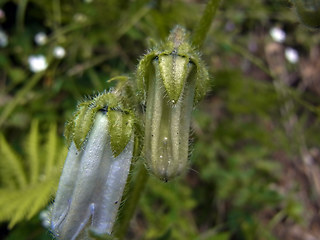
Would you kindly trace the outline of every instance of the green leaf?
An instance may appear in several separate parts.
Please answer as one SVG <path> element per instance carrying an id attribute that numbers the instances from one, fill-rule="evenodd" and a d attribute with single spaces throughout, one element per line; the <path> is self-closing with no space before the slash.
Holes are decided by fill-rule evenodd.
<path id="1" fill-rule="evenodd" d="M 44 174 L 48 176 L 52 170 L 57 151 L 57 136 L 56 134 L 57 130 L 57 126 L 54 124 L 52 124 L 49 129 L 47 139 L 48 139 L 45 145 L 45 155 L 48 156 L 45 160 L 45 170 Z"/>
<path id="2" fill-rule="evenodd" d="M 26 186 L 27 182 L 26 175 L 24 171 L 21 159 L 14 151 L 9 145 L 2 134 L 0 134 L 0 152 L 1 158 L 0 163 L 1 169 L 0 167 L 1 174 L 0 176 L 3 181 L 8 183 L 8 182 L 12 183 L 17 182 L 18 186 L 18 187 L 22 187 Z"/>
<path id="3" fill-rule="evenodd" d="M 46 136 L 45 141 L 40 141 L 42 138 L 39 131 L 39 124 L 38 120 L 33 120 L 30 133 L 26 138 L 26 142 L 24 150 L 25 154 L 20 156 L 11 148 L 3 136 L 0 134 L 0 141 L 1 145 L 0 158 L 1 173 L 6 173 L 0 176 L 3 180 L 0 186 L 0 221 L 9 221 L 9 228 L 11 228 L 16 224 L 24 219 L 30 219 L 42 209 L 49 201 L 51 196 L 55 193 L 64 160 L 67 152 L 61 141 L 59 141 L 56 132 L 57 128 L 55 124 L 51 124 Z M 22 158 L 26 163 L 26 167 L 22 165 Z M 29 182 L 26 180 L 28 175 L 31 177 Z M 10 184 L 13 182 L 18 184 Z"/>
<path id="4" fill-rule="evenodd" d="M 29 161 L 30 175 L 30 183 L 32 184 L 36 182 L 39 174 L 39 158 L 38 154 L 39 152 L 38 145 L 39 143 L 38 126 L 39 123 L 38 120 L 33 120 L 31 126 L 31 130 L 26 144 L 27 146 L 26 148 Z"/>

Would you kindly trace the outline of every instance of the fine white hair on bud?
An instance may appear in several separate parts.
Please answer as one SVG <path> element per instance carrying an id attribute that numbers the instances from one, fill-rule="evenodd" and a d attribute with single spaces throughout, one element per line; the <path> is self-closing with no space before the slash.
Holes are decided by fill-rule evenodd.
<path id="1" fill-rule="evenodd" d="M 74 142 L 71 143 L 60 181 L 53 208 L 51 222 L 51 229 L 58 239 L 66 240 L 83 239 L 88 239 L 88 229 L 96 235 L 112 235 L 112 230 L 114 225 L 129 171 L 133 152 L 133 134 L 121 153 L 115 156 L 112 150 L 108 126 L 110 123 L 106 112 L 100 111 L 94 115 L 95 119 L 85 142 L 79 151 Z"/>

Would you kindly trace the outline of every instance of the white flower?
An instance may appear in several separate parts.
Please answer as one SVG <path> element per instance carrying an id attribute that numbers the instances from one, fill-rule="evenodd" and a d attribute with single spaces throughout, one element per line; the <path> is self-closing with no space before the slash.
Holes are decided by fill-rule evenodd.
<path id="1" fill-rule="evenodd" d="M 42 45 L 46 44 L 48 39 L 47 40 L 47 36 L 44 32 L 40 32 L 36 34 L 34 38 L 34 40 L 36 44 L 41 46 Z"/>
<path id="2" fill-rule="evenodd" d="M 269 32 L 274 41 L 281 43 L 284 42 L 286 38 L 286 34 L 281 28 L 277 27 L 273 27 L 270 31 L 271 32 Z"/>
<path id="3" fill-rule="evenodd" d="M 293 63 L 293 64 L 298 62 L 299 58 L 299 56 L 298 51 L 292 48 L 289 47 L 285 49 L 285 56 L 287 60 L 291 63 Z"/>
<path id="4" fill-rule="evenodd" d="M 8 44 L 8 37 L 5 32 L 4 33 L 1 29 L 0 31 L 0 47 L 6 47 Z"/>
<path id="5" fill-rule="evenodd" d="M 45 56 L 41 55 L 31 55 L 28 59 L 29 67 L 32 72 L 39 72 L 45 70 L 48 66 L 47 60 L 46 60 Z"/>
<path id="6" fill-rule="evenodd" d="M 60 46 L 56 46 L 53 50 L 53 54 L 55 58 L 60 59 L 64 58 L 64 57 L 66 53 L 65 49 L 64 48 Z"/>
<path id="7" fill-rule="evenodd" d="M 114 158 L 111 143 L 111 137 L 107 130 L 110 123 L 106 114 L 98 112 L 95 117 L 95 121 L 84 145 L 82 149 L 78 150 L 74 142 L 71 143 L 66 161 L 64 166 L 55 200 L 51 217 L 51 229 L 56 236 L 61 240 L 90 239 L 85 237 L 87 226 L 96 235 L 111 235 L 124 189 L 127 179 L 133 154 L 133 136 L 129 141 L 121 153 Z"/>
<path id="8" fill-rule="evenodd" d="M 94 1 L 92 0 L 84 0 L 85 3 L 92 3 Z"/>

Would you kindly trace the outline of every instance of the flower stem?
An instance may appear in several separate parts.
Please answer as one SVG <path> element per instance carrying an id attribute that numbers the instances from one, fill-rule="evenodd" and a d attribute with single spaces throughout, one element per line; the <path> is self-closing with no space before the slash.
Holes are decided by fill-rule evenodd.
<path id="1" fill-rule="evenodd" d="M 18 32 L 19 32 L 23 31 L 24 27 L 24 21 L 28 0 L 20 0 L 18 7 L 17 18 L 16 16 L 17 24 L 17 28 Z"/>
<path id="2" fill-rule="evenodd" d="M 207 4 L 203 14 L 195 29 L 194 34 L 192 38 L 192 43 L 199 48 L 201 48 L 207 34 L 211 25 L 211 23 L 215 16 L 221 0 L 209 0 Z"/>
<path id="3" fill-rule="evenodd" d="M 129 200 L 123 206 L 121 210 L 121 211 L 123 215 L 120 214 L 120 216 L 119 220 L 117 224 L 117 227 L 114 232 L 114 236 L 115 236 L 117 240 L 122 240 L 125 236 L 131 220 L 135 212 L 136 207 L 139 201 L 141 195 L 144 189 L 146 184 L 149 177 L 149 175 L 144 165 L 145 164 L 139 164 L 136 178 L 134 181 L 130 181 L 130 184 L 128 192 L 125 197 Z"/>

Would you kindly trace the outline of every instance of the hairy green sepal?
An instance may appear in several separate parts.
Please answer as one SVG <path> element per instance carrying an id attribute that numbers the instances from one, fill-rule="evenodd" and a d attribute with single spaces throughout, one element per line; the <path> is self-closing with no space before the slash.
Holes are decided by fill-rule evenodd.
<path id="1" fill-rule="evenodd" d="M 109 109 L 107 115 L 108 115 L 109 123 L 109 133 L 111 142 L 111 146 L 113 154 L 116 157 L 121 153 L 131 138 L 133 130 L 134 120 L 133 115 L 131 112 L 127 111 L 123 111 L 119 109 Z"/>
<path id="2" fill-rule="evenodd" d="M 194 103 L 195 103 L 202 99 L 210 88 L 209 83 L 209 74 L 200 56 L 200 54 L 196 49 L 189 41 L 189 35 L 185 29 L 180 26 L 176 26 L 171 32 L 167 40 L 152 49 L 140 60 L 137 71 L 137 84 L 140 97 L 145 101 L 146 99 L 146 93 L 148 85 L 150 71 L 153 71 L 152 61 L 155 59 L 159 60 L 160 73 L 163 84 L 170 101 L 174 104 L 177 102 L 181 95 L 188 76 L 187 74 L 188 64 L 192 62 L 195 66 L 195 86 Z"/>
<path id="3" fill-rule="evenodd" d="M 131 138 L 133 132 L 134 116 L 131 110 L 126 110 L 121 103 L 121 98 L 117 95 L 111 92 L 107 93 L 103 93 L 93 98 L 78 104 L 77 109 L 72 119 L 66 123 L 65 136 L 69 145 L 70 145 L 73 140 L 77 149 L 80 150 L 83 146 L 85 141 L 87 140 L 88 134 L 92 128 L 96 114 L 101 111 L 108 115 L 109 125 L 108 129 L 101 129 L 101 131 L 108 131 L 110 136 L 111 146 L 114 157 L 118 156 L 123 150 Z"/>

